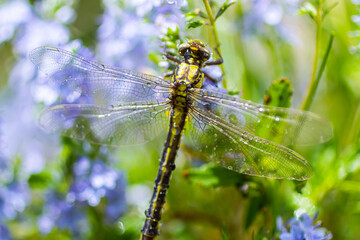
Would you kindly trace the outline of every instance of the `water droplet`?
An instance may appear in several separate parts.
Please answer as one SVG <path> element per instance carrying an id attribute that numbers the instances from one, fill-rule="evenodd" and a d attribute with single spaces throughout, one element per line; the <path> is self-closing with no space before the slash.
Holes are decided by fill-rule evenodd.
<path id="1" fill-rule="evenodd" d="M 121 234 L 125 232 L 125 228 L 122 222 L 118 221 L 120 222 L 117 222 L 117 228 L 118 230 Z"/>
<path id="2" fill-rule="evenodd" d="M 275 121 L 279 121 L 280 119 L 280 117 L 276 116 L 275 119 Z"/>
<path id="3" fill-rule="evenodd" d="M 233 167 L 232 166 L 228 166 L 229 171 L 230 170 L 233 170 Z"/>
<path id="4" fill-rule="evenodd" d="M 258 112 L 263 112 L 264 110 L 264 109 L 260 107 L 258 110 L 260 111 Z"/>

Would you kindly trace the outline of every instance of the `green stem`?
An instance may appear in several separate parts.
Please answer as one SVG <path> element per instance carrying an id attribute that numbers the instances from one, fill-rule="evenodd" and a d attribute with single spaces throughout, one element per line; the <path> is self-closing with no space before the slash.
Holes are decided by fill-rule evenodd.
<path id="1" fill-rule="evenodd" d="M 360 129 L 359 125 L 360 119 L 360 104 L 357 104 L 357 108 L 356 106 L 354 117 L 352 118 L 352 122 L 351 126 L 349 130 L 347 141 L 348 144 L 352 144 L 357 143 L 360 136 Z"/>
<path id="2" fill-rule="evenodd" d="M 317 9 L 317 14 L 315 19 L 316 27 L 315 51 L 313 66 L 313 69 L 311 77 L 310 83 L 307 94 L 303 102 L 301 109 L 304 110 L 309 110 L 315 94 L 319 81 L 317 81 L 316 74 L 318 62 L 320 48 L 320 44 L 321 24 L 321 13 L 320 15 L 321 4 Z"/>
<path id="3" fill-rule="evenodd" d="M 222 55 L 220 47 L 220 43 L 217 32 L 216 28 L 215 21 L 212 11 L 211 7 L 208 0 L 203 0 L 210 23 L 212 30 L 213 38 L 214 36 L 215 45 L 220 55 Z M 224 76 L 223 82 L 222 80 L 224 88 L 226 89 L 227 85 L 225 78 Z M 225 73 L 223 64 L 221 64 L 220 67 L 223 73 Z"/>
<path id="4" fill-rule="evenodd" d="M 330 38 L 328 43 L 327 48 L 325 53 L 321 64 L 319 69 L 318 73 L 314 79 L 311 83 L 307 96 L 302 106 L 302 110 L 309 110 L 311 105 L 317 88 L 325 68 L 333 42 L 334 38 L 334 34 L 330 34 Z"/>

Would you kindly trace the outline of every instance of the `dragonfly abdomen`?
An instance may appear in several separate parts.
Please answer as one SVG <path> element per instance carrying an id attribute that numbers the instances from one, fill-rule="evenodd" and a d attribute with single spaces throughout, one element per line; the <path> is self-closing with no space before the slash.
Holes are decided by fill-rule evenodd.
<path id="1" fill-rule="evenodd" d="M 171 174 L 175 167 L 175 160 L 178 149 L 180 144 L 181 136 L 183 132 L 187 117 L 188 113 L 188 107 L 173 106 L 171 112 L 169 128 L 168 135 L 165 143 L 164 148 L 160 162 L 160 167 L 157 176 L 155 180 L 155 185 L 153 195 L 150 202 L 150 207 L 145 211 L 146 218 L 144 226 L 142 230 L 142 239 L 154 239 L 159 233 L 159 225 L 161 218 L 161 216 L 165 202 L 165 198 L 169 185 Z"/>

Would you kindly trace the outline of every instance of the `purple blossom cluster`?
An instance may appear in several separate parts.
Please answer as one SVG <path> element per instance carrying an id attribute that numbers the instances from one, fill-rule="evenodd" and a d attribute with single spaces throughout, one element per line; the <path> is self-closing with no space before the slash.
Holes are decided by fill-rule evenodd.
<path id="1" fill-rule="evenodd" d="M 125 195 L 126 183 L 124 175 L 119 171 L 112 168 L 106 165 L 100 160 L 96 160 L 92 162 L 87 157 L 82 157 L 73 165 L 74 179 L 67 193 L 63 194 L 52 189 L 46 196 L 46 202 L 44 206 L 44 213 L 39 217 L 38 222 L 39 230 L 45 234 L 49 233 L 55 226 L 61 229 L 65 229 L 71 231 L 74 236 L 80 236 L 84 237 L 89 231 L 88 212 L 89 207 L 95 207 L 100 205 L 104 206 L 105 219 L 102 219 L 109 224 L 114 224 L 126 210 L 126 204 Z"/>
<path id="2" fill-rule="evenodd" d="M 10 233 L 6 226 L 1 224 L 0 222 L 0 235 L 2 240 L 10 240 L 12 239 L 10 235 Z"/>
<path id="3" fill-rule="evenodd" d="M 308 214 L 304 213 L 299 217 L 290 219 L 285 227 L 281 218 L 278 218 L 277 223 L 278 229 L 281 231 L 280 240 L 325 240 L 332 239 L 332 234 L 324 228 L 319 228 L 321 223 L 316 223 L 314 226 L 314 222 L 317 216 L 316 214 L 312 219 Z"/>
<path id="4" fill-rule="evenodd" d="M 159 49 L 157 38 L 169 28 L 174 29 L 179 26 L 184 26 L 185 20 L 179 8 L 186 6 L 186 1 L 167 1 L 172 4 L 165 4 L 162 0 L 154 1 L 144 1 L 140 0 L 134 1 L 126 1 L 125 7 L 119 5 L 117 0 L 108 0 L 104 1 L 105 9 L 98 32 L 98 41 L 97 50 L 99 59 L 108 64 L 134 70 L 141 70 L 151 64 L 147 57 L 151 51 Z M 147 19 L 150 21 L 143 21 Z"/>
<path id="5" fill-rule="evenodd" d="M 250 35 L 257 33 L 261 34 L 267 31 L 267 27 L 273 27 L 276 34 L 285 39 L 291 43 L 295 41 L 296 37 L 294 36 L 295 32 L 286 22 L 285 19 L 288 14 L 295 15 L 299 8 L 299 4 L 302 2 L 298 0 L 288 0 L 284 1 L 270 0 L 254 0 L 256 1 L 243 0 L 242 2 L 245 10 L 244 17 L 241 21 L 243 21 L 244 27 L 244 33 Z"/>
<path id="6" fill-rule="evenodd" d="M 29 189 L 27 183 L 16 181 L 8 183 L 4 182 L 0 182 L 0 239 L 11 239 L 11 235 L 9 231 L 4 223 L 18 218 L 20 214 L 24 211 L 26 207 L 30 202 L 31 198 Z"/>

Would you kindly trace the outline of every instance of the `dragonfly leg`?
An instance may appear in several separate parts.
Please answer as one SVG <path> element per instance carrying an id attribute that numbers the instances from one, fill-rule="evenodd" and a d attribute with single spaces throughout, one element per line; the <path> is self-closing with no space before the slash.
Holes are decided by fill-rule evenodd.
<path id="1" fill-rule="evenodd" d="M 219 80 L 213 77 L 209 74 L 207 72 L 203 71 L 205 77 L 209 80 L 214 83 L 218 83 L 219 81 Z"/>
<path id="2" fill-rule="evenodd" d="M 170 71 L 172 72 L 168 72 L 163 75 L 163 79 L 165 79 L 172 76 L 173 74 L 174 76 L 174 71 Z"/>
<path id="3" fill-rule="evenodd" d="M 218 50 L 218 47 L 215 47 L 214 49 L 217 54 L 219 57 L 219 59 L 213 61 L 209 61 L 204 63 L 204 67 L 206 66 L 215 65 L 219 65 L 223 63 L 224 62 L 222 57 Z"/>
<path id="4" fill-rule="evenodd" d="M 163 55 L 169 60 L 174 62 L 178 64 L 181 64 L 181 60 L 180 60 L 177 58 L 173 56 L 168 53 L 164 53 Z"/>

